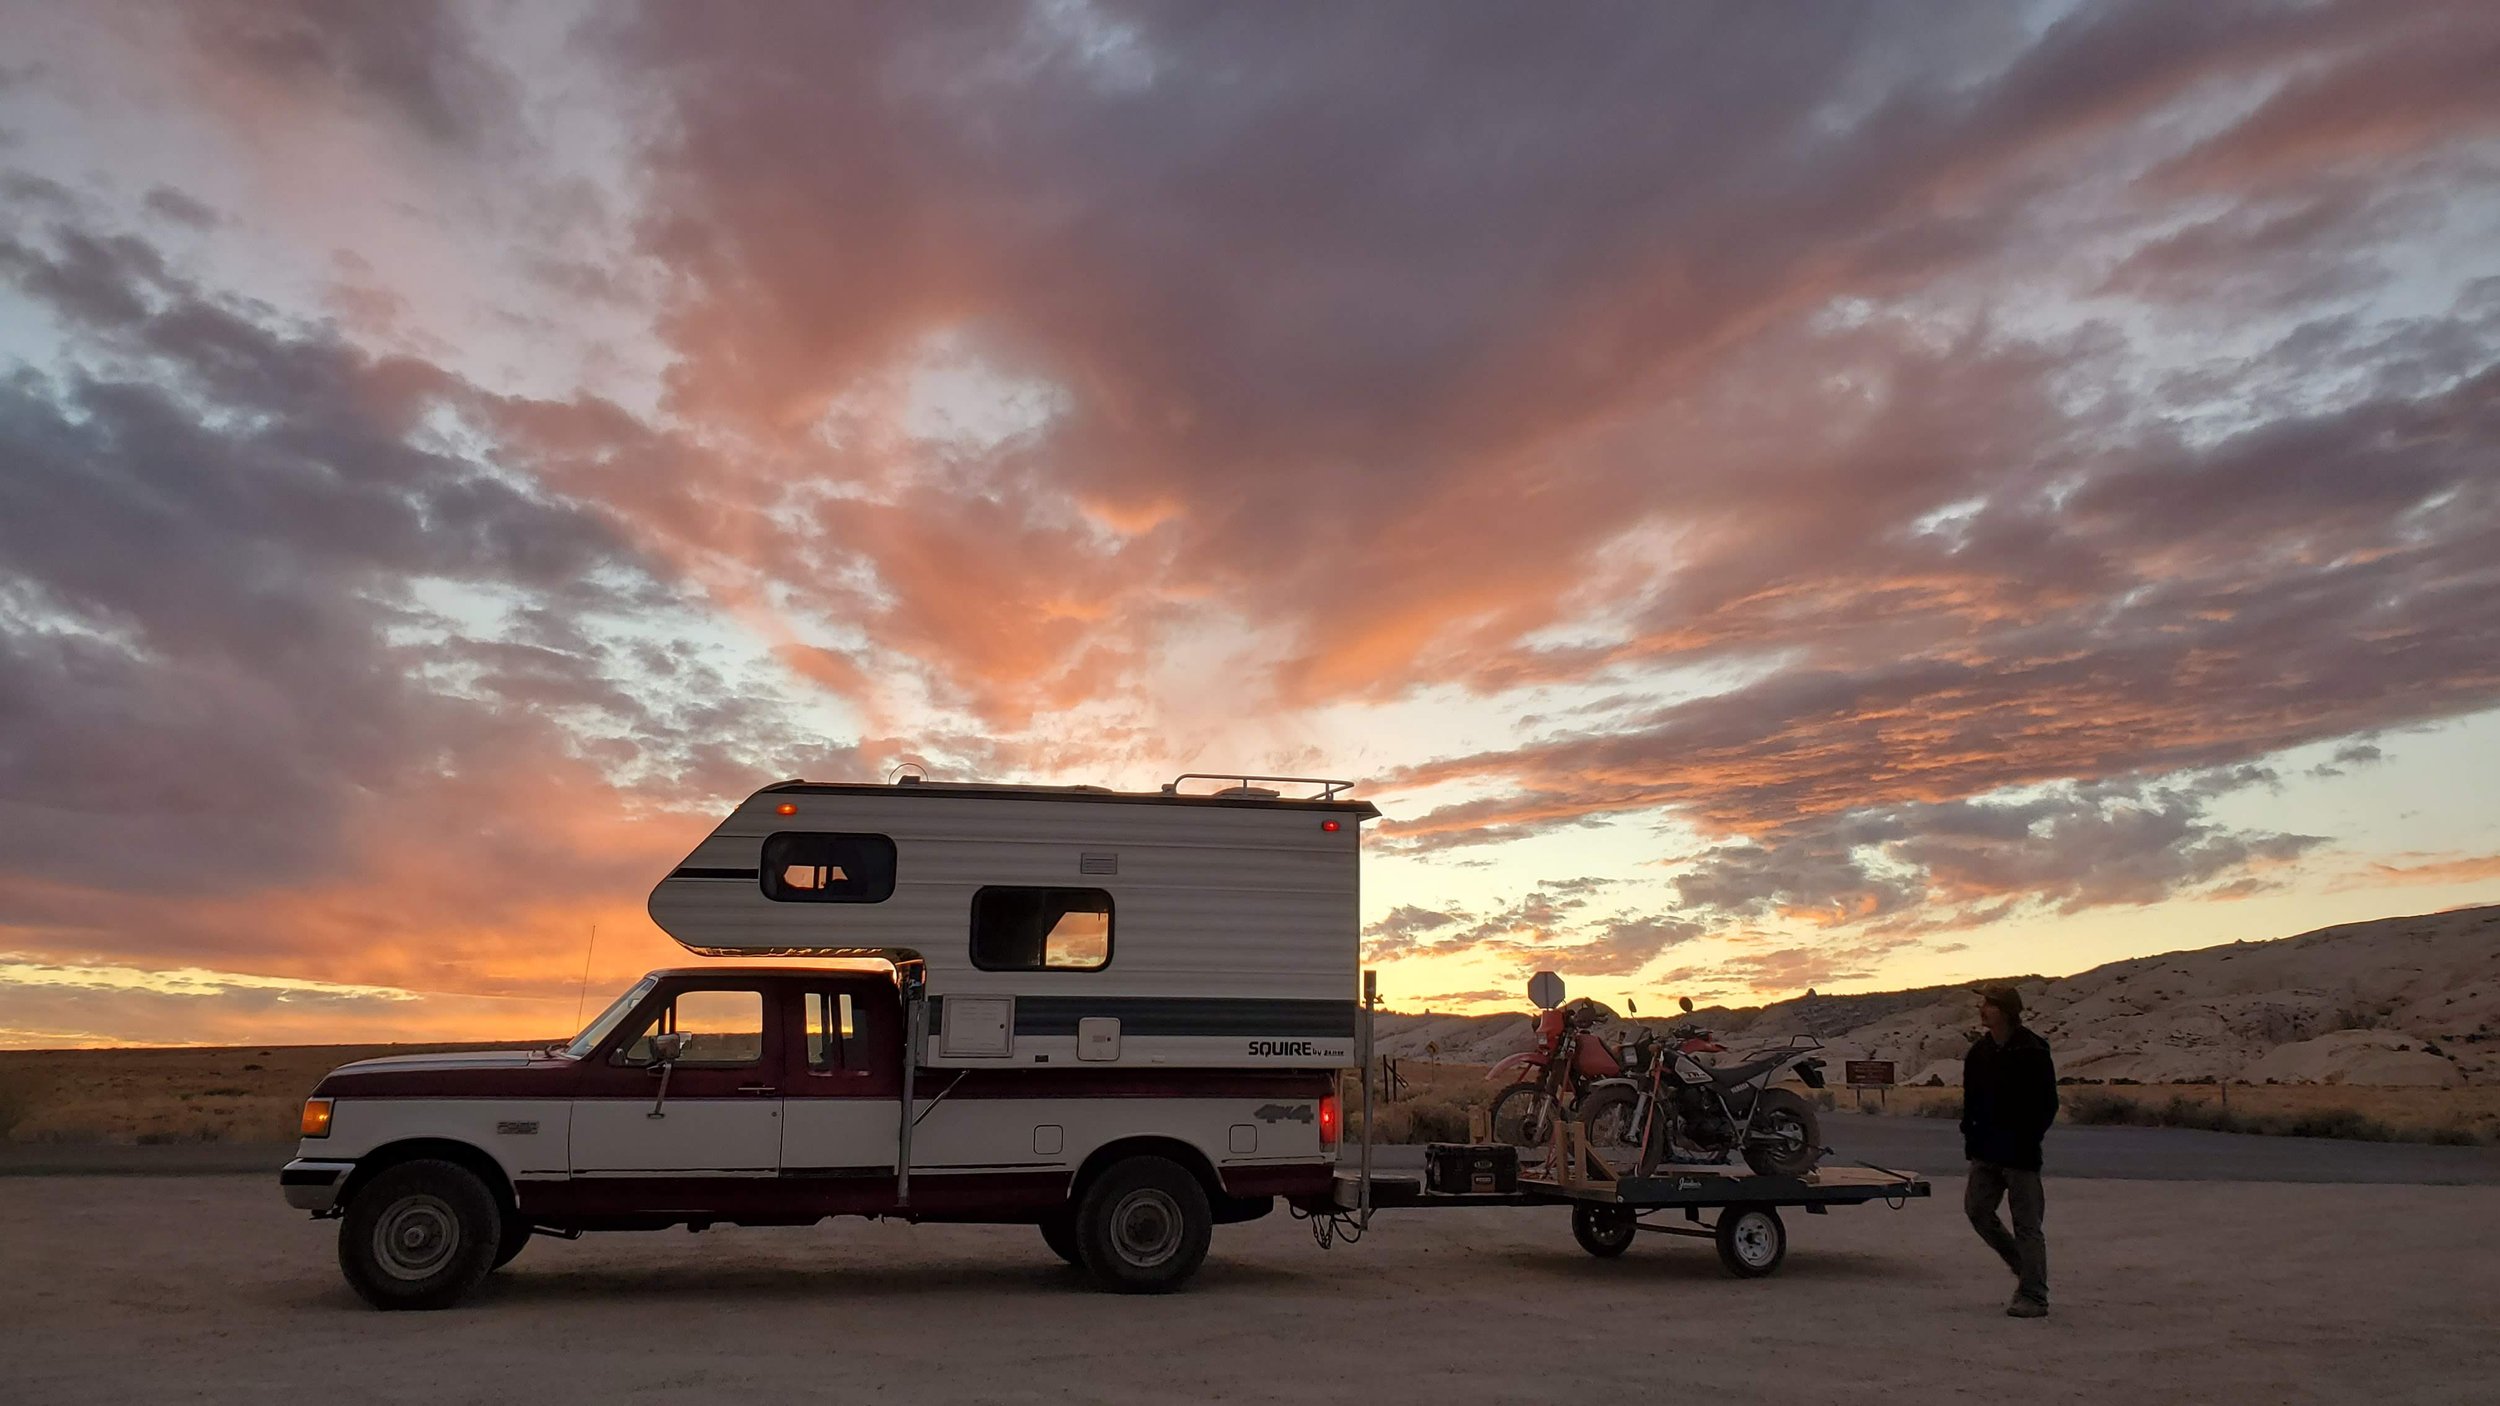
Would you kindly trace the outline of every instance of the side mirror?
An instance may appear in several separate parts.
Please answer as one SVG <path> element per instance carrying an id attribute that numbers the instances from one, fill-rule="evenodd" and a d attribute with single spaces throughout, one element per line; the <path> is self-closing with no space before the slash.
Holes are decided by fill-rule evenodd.
<path id="1" fill-rule="evenodd" d="M 1682 1012 L 1689 1014 L 1695 1009 L 1693 1001 L 1688 997 L 1680 997 L 1679 1006 Z"/>
<path id="2" fill-rule="evenodd" d="M 1626 1002 L 1626 1006 L 1628 1014 L 1637 1015 L 1638 1013 L 1637 1001 L 1627 997 Z"/>
<path id="3" fill-rule="evenodd" d="M 650 1065 L 656 1068 L 672 1065 L 683 1057 L 689 1037 L 686 1033 L 673 1031 L 656 1035 L 651 1042 L 652 1054 Z"/>

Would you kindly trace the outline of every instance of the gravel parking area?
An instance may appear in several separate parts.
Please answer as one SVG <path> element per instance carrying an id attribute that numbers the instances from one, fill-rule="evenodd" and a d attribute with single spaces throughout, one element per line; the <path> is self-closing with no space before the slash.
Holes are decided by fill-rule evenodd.
<path id="1" fill-rule="evenodd" d="M 844 1222 L 808 1230 L 721 1230 L 542 1240 L 457 1310 L 385 1315 L 363 1308 L 335 1272 L 332 1229 L 287 1211 L 267 1177 L 13 1177 L 0 1198 L 0 1334 L 9 1344 L 10 1399 L 33 1406 L 168 1401 L 537 1402 L 893 1401 L 1644 1400 L 1670 1396 L 1722 1401 L 2329 1402 L 2487 1402 L 2500 1289 L 2500 1192 L 2488 1188 L 2080 1181 L 2052 1185 L 2055 1316 L 2036 1323 L 2001 1316 L 2009 1283 L 1960 1222 L 1957 1182 L 1938 1182 L 1936 1201 L 1792 1217 L 1789 1262 L 1767 1281 L 1728 1280 L 1706 1242 L 1647 1236 L 1621 1261 L 1592 1261 L 1571 1243 L 1564 1212 L 1544 1208 L 1384 1213 L 1363 1243 L 1322 1252 L 1285 1217 L 1220 1231 L 1208 1268 L 1185 1294 L 1129 1299 L 1091 1292 L 1025 1229 Z"/>

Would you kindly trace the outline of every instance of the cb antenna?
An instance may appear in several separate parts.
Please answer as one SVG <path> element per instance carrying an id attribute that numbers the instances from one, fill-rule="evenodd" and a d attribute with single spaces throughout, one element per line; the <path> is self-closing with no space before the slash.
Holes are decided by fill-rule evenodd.
<path id="1" fill-rule="evenodd" d="M 586 998 L 587 978 L 590 972 L 592 957 L 595 947 L 597 923 L 590 924 L 589 940 L 586 945 L 585 960 L 582 976 L 577 991 L 577 1006 L 576 1017 L 573 1027 L 575 1031 L 581 1030 L 581 1014 Z"/>

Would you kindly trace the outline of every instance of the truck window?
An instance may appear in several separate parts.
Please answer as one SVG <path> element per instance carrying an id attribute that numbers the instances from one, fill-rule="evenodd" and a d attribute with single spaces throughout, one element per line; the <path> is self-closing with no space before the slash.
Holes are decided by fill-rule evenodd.
<path id="1" fill-rule="evenodd" d="M 848 1043 L 855 1033 L 852 999 L 850 992 L 810 992 L 806 998 L 809 1065 L 813 1070 L 844 1069 Z"/>
<path id="2" fill-rule="evenodd" d="M 1101 889 L 991 886 L 977 890 L 972 903 L 971 958 L 976 969 L 999 971 L 1059 970 L 1080 971 L 1102 969 L 1110 959 L 1114 907 L 1110 895 Z"/>
<path id="3" fill-rule="evenodd" d="M 730 1067 L 760 1063 L 763 1047 L 763 997 L 759 990 L 691 990 L 678 993 L 619 1054 L 620 1062 L 639 1063 L 651 1059 L 653 1036 L 674 1031 L 689 1036 L 680 1065 Z"/>
<path id="4" fill-rule="evenodd" d="M 768 836 L 763 845 L 758 879 L 767 898 L 788 902 L 879 903 L 892 896 L 898 859 L 893 839 L 881 834 L 822 832 L 783 832 Z"/>

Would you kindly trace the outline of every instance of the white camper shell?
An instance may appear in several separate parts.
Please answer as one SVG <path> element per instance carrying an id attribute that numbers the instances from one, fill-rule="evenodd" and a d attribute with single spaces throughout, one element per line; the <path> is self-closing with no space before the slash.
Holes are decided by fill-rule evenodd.
<path id="1" fill-rule="evenodd" d="M 1336 1069 L 1358 1061 L 1359 826 L 1379 813 L 1370 803 L 1341 797 L 1349 782 L 1305 778 L 1183 777 L 1155 792 L 903 780 L 894 786 L 784 781 L 751 795 L 651 893 L 649 915 L 681 945 L 710 956 L 881 957 L 926 986 L 926 1026 L 917 1043 L 921 1067 L 1088 1066 Z M 1184 784 L 1229 781 L 1211 795 L 1183 791 Z M 1293 796 L 1263 782 L 1307 789 Z"/>

